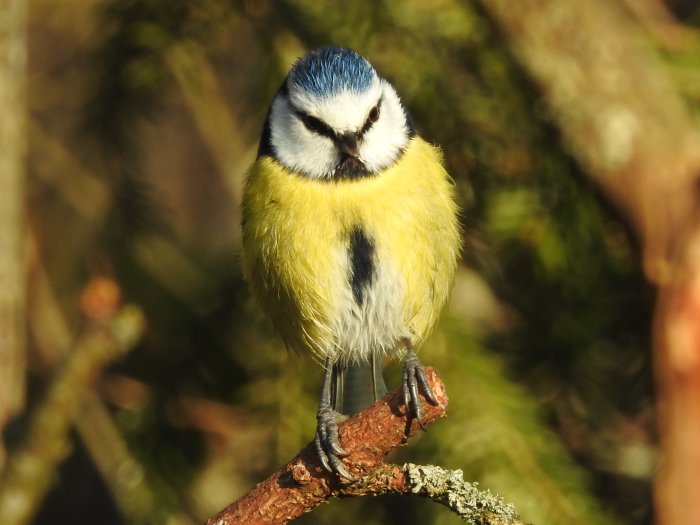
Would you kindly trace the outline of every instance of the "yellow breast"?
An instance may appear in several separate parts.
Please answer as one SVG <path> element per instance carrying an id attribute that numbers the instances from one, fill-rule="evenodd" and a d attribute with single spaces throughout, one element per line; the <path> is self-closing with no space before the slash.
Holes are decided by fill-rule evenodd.
<path id="1" fill-rule="evenodd" d="M 432 329 L 449 294 L 460 246 L 459 234 L 452 185 L 443 167 L 440 151 L 414 136 L 396 165 L 377 174 L 353 180 L 327 181 L 314 180 L 291 173 L 270 157 L 261 157 L 251 168 L 244 194 L 243 221 L 244 271 L 253 291 L 287 344 L 293 348 L 310 350 L 320 358 L 357 359 L 373 351 L 391 351 L 399 337 L 410 337 L 417 346 Z M 363 282 L 364 294 L 353 293 L 353 270 L 357 270 L 351 246 L 358 229 L 366 237 L 373 275 Z"/>

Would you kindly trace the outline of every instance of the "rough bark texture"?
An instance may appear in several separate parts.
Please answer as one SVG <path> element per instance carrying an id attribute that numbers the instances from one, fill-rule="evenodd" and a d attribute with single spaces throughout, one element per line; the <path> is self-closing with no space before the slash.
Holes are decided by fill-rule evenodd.
<path id="1" fill-rule="evenodd" d="M 385 493 L 387 485 L 403 483 L 403 475 L 385 477 L 369 475 L 376 469 L 382 466 L 384 457 L 421 429 L 414 419 L 408 429 L 404 412 L 403 393 L 400 388 L 396 388 L 382 399 L 377 401 L 369 408 L 344 422 L 339 431 L 341 446 L 350 453 L 344 461 L 351 474 L 359 480 L 355 485 L 342 481 L 335 475 L 324 470 L 319 461 L 314 445 L 310 444 L 285 466 L 255 487 L 247 494 L 207 521 L 207 525 L 242 525 L 283 524 L 310 510 L 333 496 Z M 428 378 L 438 401 L 437 407 L 423 402 L 424 422 L 427 426 L 445 415 L 448 400 L 444 385 L 433 368 L 427 368 Z"/>
<path id="2" fill-rule="evenodd" d="M 659 286 L 655 331 L 656 373 L 658 385 L 662 460 L 655 489 L 658 523 L 681 525 L 700 524 L 700 507 L 694 504 L 700 489 L 700 278 L 700 245 L 698 226 L 698 175 L 700 171 L 700 134 L 647 37 L 619 1 L 589 0 L 582 2 L 564 2 L 557 0 L 479 0 L 511 46 L 513 53 L 541 91 L 551 117 L 573 157 L 628 217 L 644 244 L 644 268 L 651 281 Z"/>
<path id="3" fill-rule="evenodd" d="M 2 113 L 0 120 L 0 379 L 0 435 L 7 421 L 22 408 L 24 400 L 25 352 L 25 325 L 24 320 L 25 298 L 25 274 L 23 242 L 25 231 L 24 209 L 25 159 L 26 155 L 24 85 L 26 65 L 26 0 L 1 0 L 0 5 L 0 106 Z M 2 470 L 4 452 L 0 442 L 0 470 Z"/>

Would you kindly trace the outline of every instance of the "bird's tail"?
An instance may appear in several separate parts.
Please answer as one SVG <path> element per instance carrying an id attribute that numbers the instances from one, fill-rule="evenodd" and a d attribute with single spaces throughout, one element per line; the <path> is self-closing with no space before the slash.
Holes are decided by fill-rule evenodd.
<path id="1" fill-rule="evenodd" d="M 374 355 L 367 361 L 361 361 L 342 365 L 338 364 L 333 365 L 334 379 L 331 399 L 333 408 L 340 413 L 348 415 L 356 414 L 387 393 L 387 389 L 382 376 L 382 360 L 381 355 Z"/>

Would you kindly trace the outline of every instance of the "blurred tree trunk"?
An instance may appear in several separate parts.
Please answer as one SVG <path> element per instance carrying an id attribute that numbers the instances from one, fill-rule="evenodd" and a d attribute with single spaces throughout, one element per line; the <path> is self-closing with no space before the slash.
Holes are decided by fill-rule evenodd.
<path id="1" fill-rule="evenodd" d="M 24 199 L 26 142 L 25 123 L 26 20 L 27 0 L 0 0 L 0 106 L 2 113 L 0 120 L 0 432 L 8 420 L 22 408 L 24 397 L 25 353 L 25 325 L 24 321 L 25 299 L 25 203 Z M 4 451 L 0 442 L 0 468 L 4 462 Z"/>
<path id="2" fill-rule="evenodd" d="M 699 216 L 700 134 L 649 39 L 621 3 L 604 0 L 565 2 L 558 0 L 478 0 L 512 47 L 513 53 L 541 91 L 551 117 L 571 154 L 628 218 L 643 242 L 645 273 L 659 289 L 655 328 L 655 371 L 657 379 L 661 462 L 655 490 L 657 520 L 665 525 L 697 525 L 700 521 L 700 508 L 694 502 L 700 492 L 700 227 Z M 664 7 L 655 0 L 648 0 L 659 13 Z"/>

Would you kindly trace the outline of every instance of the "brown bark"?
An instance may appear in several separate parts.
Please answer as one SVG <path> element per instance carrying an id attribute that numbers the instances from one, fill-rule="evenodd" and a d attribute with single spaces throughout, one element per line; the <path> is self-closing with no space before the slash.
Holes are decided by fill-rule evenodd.
<path id="1" fill-rule="evenodd" d="M 649 279 L 659 287 L 655 327 L 655 350 L 662 460 L 655 491 L 658 523 L 677 525 L 700 524 L 700 509 L 694 501 L 700 491 L 700 290 L 700 231 L 698 227 L 698 176 L 700 172 L 700 134 L 644 31 L 617 1 L 589 0 L 582 2 L 564 2 L 557 0 L 479 0 L 506 38 L 519 62 L 538 86 L 567 147 L 586 172 L 624 212 L 644 243 L 644 268 Z"/>
<path id="2" fill-rule="evenodd" d="M 383 460 L 390 452 L 405 443 L 408 438 L 421 430 L 414 419 L 408 429 L 405 415 L 401 388 L 396 388 L 369 408 L 344 422 L 339 429 L 340 443 L 350 453 L 343 461 L 352 475 L 358 479 L 358 483 L 349 483 L 324 470 L 312 442 L 286 465 L 255 487 L 247 494 L 207 521 L 207 525 L 270 525 L 286 523 L 334 496 L 362 495 L 384 493 L 394 486 L 399 493 L 401 484 L 406 485 L 402 474 L 394 471 L 394 467 L 387 473 L 382 469 L 387 467 Z M 437 407 L 423 402 L 424 424 L 428 425 L 445 415 L 448 399 L 442 382 L 433 368 L 426 368 L 428 378 L 438 401 Z"/>

